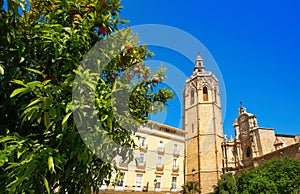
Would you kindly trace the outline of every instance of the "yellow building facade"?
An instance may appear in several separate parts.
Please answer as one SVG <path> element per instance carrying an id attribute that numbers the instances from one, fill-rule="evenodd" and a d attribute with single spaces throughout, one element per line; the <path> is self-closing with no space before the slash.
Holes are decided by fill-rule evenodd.
<path id="1" fill-rule="evenodd" d="M 134 160 L 128 163 L 120 158 L 116 158 L 119 170 L 121 171 L 121 178 L 117 181 L 115 185 L 101 185 L 102 192 L 144 192 L 179 193 L 184 182 L 184 154 L 185 132 L 179 129 L 162 124 L 150 121 L 148 124 L 142 124 L 135 137 L 135 142 L 138 148 L 134 150 Z"/>

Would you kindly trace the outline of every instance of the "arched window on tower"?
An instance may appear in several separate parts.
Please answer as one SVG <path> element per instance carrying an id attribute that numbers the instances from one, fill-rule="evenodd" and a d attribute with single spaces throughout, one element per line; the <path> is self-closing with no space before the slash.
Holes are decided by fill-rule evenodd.
<path id="1" fill-rule="evenodd" d="M 208 92 L 207 87 L 204 87 L 203 90 L 203 101 L 208 101 Z"/>
<path id="2" fill-rule="evenodd" d="M 251 149 L 248 145 L 246 152 L 246 156 L 248 159 L 251 155 Z"/>
<path id="3" fill-rule="evenodd" d="M 218 103 L 217 98 L 217 91 L 218 90 L 214 89 L 214 99 L 215 103 Z"/>
<path id="4" fill-rule="evenodd" d="M 194 104 L 195 98 L 194 90 L 191 90 L 190 103 L 191 105 Z"/>

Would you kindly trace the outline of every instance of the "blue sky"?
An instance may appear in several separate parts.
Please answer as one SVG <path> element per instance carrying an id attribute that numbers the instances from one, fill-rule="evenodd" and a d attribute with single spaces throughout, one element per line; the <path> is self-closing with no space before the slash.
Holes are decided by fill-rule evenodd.
<path id="1" fill-rule="evenodd" d="M 233 134 L 232 122 L 237 115 L 240 100 L 247 107 L 247 111 L 256 114 L 259 126 L 275 128 L 275 133 L 292 134 L 300 134 L 300 120 L 297 115 L 300 108 L 300 93 L 299 89 L 300 77 L 300 64 L 299 60 L 300 52 L 300 1 L 292 0 L 280 1 L 276 0 L 252 1 L 239 1 L 235 0 L 219 1 L 198 0 L 180 1 L 176 0 L 170 1 L 154 0 L 150 1 L 136 0 L 125 0 L 121 3 L 124 7 L 121 16 L 130 20 L 129 26 L 144 24 L 161 24 L 176 27 L 191 34 L 204 44 L 216 61 L 222 74 L 226 89 L 226 113 L 224 119 L 224 131 L 228 134 Z M 183 57 L 177 57 L 178 53 L 160 48 L 151 48 L 156 54 L 153 60 L 161 60 L 167 57 L 172 58 L 168 63 L 175 63 L 178 68 L 188 76 L 192 73 L 193 64 Z M 170 105 L 165 123 L 177 127 L 179 123 L 181 108 L 176 98 Z M 194 50 L 195 58 L 198 51 Z"/>

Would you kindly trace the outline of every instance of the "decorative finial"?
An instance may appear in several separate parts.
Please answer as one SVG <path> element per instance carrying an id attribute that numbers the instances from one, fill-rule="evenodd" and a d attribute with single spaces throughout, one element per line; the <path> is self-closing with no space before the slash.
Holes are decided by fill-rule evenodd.
<path id="1" fill-rule="evenodd" d="M 224 142 L 228 142 L 228 138 L 226 134 L 224 136 Z"/>
<path id="2" fill-rule="evenodd" d="M 205 71 L 205 67 L 203 65 L 203 60 L 201 56 L 199 51 L 198 50 L 198 54 L 195 62 L 194 73 L 200 72 L 204 72 Z"/>
<path id="3" fill-rule="evenodd" d="M 203 61 L 203 60 L 200 54 L 200 51 L 198 51 L 197 55 L 196 62 L 199 61 Z"/>
<path id="4" fill-rule="evenodd" d="M 239 111 L 239 114 L 245 113 L 246 112 L 246 108 L 244 106 L 243 108 L 243 103 L 244 102 L 240 101 L 240 107 L 238 113 Z"/>

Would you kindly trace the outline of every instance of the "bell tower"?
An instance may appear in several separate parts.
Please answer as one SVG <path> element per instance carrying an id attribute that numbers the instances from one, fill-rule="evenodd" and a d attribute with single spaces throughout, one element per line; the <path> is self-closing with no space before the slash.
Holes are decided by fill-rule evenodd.
<path id="1" fill-rule="evenodd" d="M 222 114 L 218 80 L 213 73 L 205 70 L 202 58 L 199 53 L 196 59 L 193 73 L 186 81 L 184 88 L 183 99 L 184 97 L 183 118 L 183 128 L 187 133 L 185 139 L 185 182 L 192 181 L 198 182 L 200 187 L 201 193 L 208 193 L 213 191 L 213 185 L 216 185 L 222 171 L 222 155 L 221 144 L 223 141 Z"/>

